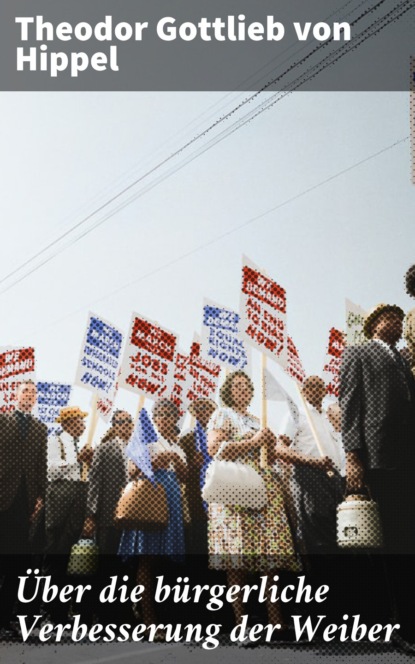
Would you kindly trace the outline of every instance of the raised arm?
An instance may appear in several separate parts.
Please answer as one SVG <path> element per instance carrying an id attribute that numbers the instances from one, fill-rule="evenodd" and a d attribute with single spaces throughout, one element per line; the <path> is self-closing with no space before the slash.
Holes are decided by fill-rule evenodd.
<path id="1" fill-rule="evenodd" d="M 333 468 L 333 461 L 328 457 L 315 458 L 296 451 L 289 447 L 291 440 L 285 435 L 279 437 L 279 440 L 274 451 L 275 458 L 287 462 L 297 464 L 307 465 L 313 467 L 331 469 Z"/>

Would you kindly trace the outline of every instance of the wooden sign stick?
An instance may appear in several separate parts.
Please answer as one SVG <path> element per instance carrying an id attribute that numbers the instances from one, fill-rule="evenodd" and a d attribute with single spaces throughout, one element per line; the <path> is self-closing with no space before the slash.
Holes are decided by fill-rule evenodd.
<path id="1" fill-rule="evenodd" d="M 136 413 L 134 422 L 136 423 L 138 418 L 141 411 L 144 406 L 145 402 L 145 396 L 144 394 L 140 394 Z"/>

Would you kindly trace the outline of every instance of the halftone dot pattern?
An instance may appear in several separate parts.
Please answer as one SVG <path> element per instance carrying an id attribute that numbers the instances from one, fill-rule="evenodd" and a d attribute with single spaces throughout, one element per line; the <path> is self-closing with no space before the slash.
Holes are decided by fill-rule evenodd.
<path id="1" fill-rule="evenodd" d="M 415 56 L 410 58 L 410 82 L 409 86 L 410 94 L 410 129 L 411 151 L 411 171 L 412 184 L 415 184 Z"/>
<path id="2" fill-rule="evenodd" d="M 407 351 L 406 358 L 410 364 L 414 373 L 415 369 L 415 308 L 410 311 L 406 314 L 404 333 L 405 339 L 407 346 L 405 350 Z M 408 270 L 405 276 L 405 287 L 409 296 L 415 299 L 415 264 L 408 269 Z M 414 116 L 414 125 L 415 123 L 415 115 Z M 414 91 L 412 95 L 415 95 Z M 413 113 L 415 114 L 415 108 Z"/>
<path id="3" fill-rule="evenodd" d="M 338 540 L 340 546 L 382 553 L 383 566 L 378 578 L 383 580 L 389 601 L 389 619 L 400 624 L 399 638 L 402 644 L 415 642 L 415 634 L 410 607 L 415 587 L 415 582 L 412 570 L 415 550 L 415 495 L 413 478 L 415 467 L 415 384 L 408 360 L 411 353 L 410 347 L 401 352 L 395 347 L 403 334 L 404 313 L 397 305 L 379 304 L 366 317 L 364 328 L 367 344 L 346 349 L 343 357 L 340 390 L 340 402 L 342 413 L 342 438 L 347 454 L 347 488 L 350 495 L 338 508 Z M 411 267 L 406 276 L 406 285 L 409 293 L 414 294 L 414 271 Z M 408 335 L 408 323 L 404 332 L 408 341 Z"/>
<path id="4" fill-rule="evenodd" d="M 339 582 L 347 559 L 340 551 L 368 553 L 387 552 L 386 563 L 377 567 L 376 584 L 386 571 L 388 587 L 401 620 L 404 593 L 399 585 L 408 576 L 392 574 L 388 562 L 399 556 L 404 570 L 415 551 L 414 535 L 407 530 L 414 508 L 404 500 L 415 496 L 410 484 L 414 462 L 408 441 L 415 438 L 413 378 L 405 358 L 394 349 L 403 321 L 403 312 L 396 306 L 380 305 L 371 312 L 364 325 L 368 343 L 345 350 L 340 385 L 340 403 L 331 407 L 329 417 L 334 430 L 341 430 L 348 459 L 346 483 L 329 457 L 307 456 L 292 449 L 291 441 L 277 437 L 248 412 L 254 393 L 254 382 L 242 371 L 230 372 L 220 390 L 220 406 L 205 398 L 191 405 L 198 428 L 180 437 L 178 408 L 170 399 L 158 399 L 150 416 L 143 410 L 136 428 L 129 412 L 115 410 L 109 430 L 95 450 L 89 470 L 88 483 L 78 481 L 75 466 L 73 475 L 50 481 L 46 491 L 46 429 L 32 415 L 12 414 L 1 418 L 2 467 L 8 474 L 0 491 L 0 542 L 6 580 L 14 570 L 10 554 L 34 553 L 27 550 L 29 515 L 35 510 L 37 497 L 45 495 L 46 511 L 38 510 L 31 525 L 31 545 L 35 547 L 40 569 L 59 585 L 74 579 L 84 583 L 103 574 L 120 574 L 118 564 L 128 564 L 132 580 L 146 589 L 137 610 L 143 625 L 157 624 L 159 610 L 154 601 L 154 584 L 158 560 L 172 560 L 184 576 L 191 567 L 192 553 L 208 553 L 210 573 L 226 572 L 228 584 L 244 585 L 264 575 L 270 584 L 287 574 L 298 576 L 328 565 L 319 578 L 323 584 L 326 572 Z M 229 466 L 229 478 L 221 476 L 223 501 L 203 503 L 202 493 L 209 476 L 209 466 L 219 459 Z M 71 443 L 78 459 L 78 441 L 82 433 L 83 416 L 75 412 L 61 425 L 65 434 L 58 448 L 61 461 L 67 461 Z M 307 404 L 319 410 L 327 389 L 321 377 L 309 376 L 301 386 Z M 242 506 L 241 491 L 251 471 L 267 494 L 265 504 Z M 266 623 L 287 625 L 287 609 L 278 601 L 266 603 Z M 75 606 L 50 607 L 49 620 L 67 620 Z M 381 413 L 387 411 L 397 424 L 380 435 Z M 238 598 L 232 605 L 236 624 L 248 610 Z M 339 642 L 325 646 L 335 655 L 344 655 L 346 644 Z M 128 460 L 126 448 L 137 437 L 135 464 Z M 412 267 L 406 278 L 408 293 L 414 294 L 415 275 Z M 348 653 L 362 653 L 362 644 L 347 643 Z M 159 629 L 152 640 L 164 641 L 164 631 Z M 52 502 L 57 507 L 52 525 L 49 516 Z M 398 613 L 385 615 L 388 622 L 398 621 Z M 181 621 L 181 605 L 170 622 Z M 396 656 L 390 645 L 390 662 Z M 47 534 L 42 543 L 42 527 Z"/>

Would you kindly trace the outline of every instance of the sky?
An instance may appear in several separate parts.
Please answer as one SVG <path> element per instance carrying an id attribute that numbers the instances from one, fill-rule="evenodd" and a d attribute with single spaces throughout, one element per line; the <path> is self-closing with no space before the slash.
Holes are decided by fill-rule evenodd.
<path id="1" fill-rule="evenodd" d="M 67 247 L 71 234 L 57 246 L 63 250 L 18 283 L 13 283 L 27 268 L 4 281 L 5 277 L 131 183 L 147 173 L 247 97 L 250 93 L 45 93 L 1 93 L 0 153 L 2 241 L 0 245 L 0 299 L 3 310 L 0 346 L 36 346 L 37 379 L 73 382 L 89 310 L 127 330 L 133 310 L 179 334 L 181 347 L 188 348 L 195 331 L 200 331 L 204 296 L 238 310 L 241 279 L 241 260 L 244 253 L 287 290 L 287 324 L 308 374 L 321 372 L 330 327 L 344 327 L 346 297 L 367 309 L 380 302 L 393 302 L 409 310 L 415 303 L 404 293 L 404 271 L 415 262 L 415 189 L 411 177 L 410 126 L 409 93 L 352 93 L 294 92 L 199 155 L 195 154 L 234 120 L 221 125 L 133 186 L 122 199 L 135 198 L 121 210 L 115 200 L 107 220 L 102 212 L 78 228 L 78 234 L 97 220 L 103 223 Z M 121 390 L 117 404 L 134 412 L 139 398 Z M 91 394 L 75 387 L 71 401 L 87 408 Z M 292 385 L 282 376 L 281 381 L 292 393 Z M 254 353 L 254 379 L 258 359 Z"/>

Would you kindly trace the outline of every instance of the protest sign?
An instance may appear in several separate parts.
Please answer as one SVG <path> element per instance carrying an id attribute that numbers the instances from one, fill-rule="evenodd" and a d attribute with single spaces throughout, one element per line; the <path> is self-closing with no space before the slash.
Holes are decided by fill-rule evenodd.
<path id="1" fill-rule="evenodd" d="M 108 399 L 113 395 L 119 369 L 123 336 L 122 332 L 112 324 L 90 312 L 83 342 L 75 380 L 75 384 L 96 394 L 99 399 Z"/>
<path id="2" fill-rule="evenodd" d="M 323 370 L 323 375 L 327 388 L 327 394 L 339 398 L 340 373 L 341 359 L 346 344 L 345 341 L 345 336 L 343 332 L 335 328 L 331 328 L 330 332 L 327 352 Z"/>
<path id="3" fill-rule="evenodd" d="M 52 434 L 61 428 L 55 421 L 59 414 L 60 409 L 68 405 L 71 392 L 71 385 L 67 384 L 50 382 L 37 382 L 37 389 L 38 417 L 48 428 L 48 435 Z"/>
<path id="4" fill-rule="evenodd" d="M 282 402 L 286 404 L 291 416 L 295 423 L 298 423 L 299 417 L 299 411 L 298 407 L 290 396 L 271 372 L 268 368 L 265 368 L 264 373 L 264 395 L 267 401 Z"/>
<path id="5" fill-rule="evenodd" d="M 212 362 L 201 357 L 201 342 L 195 334 L 195 338 L 192 344 L 189 360 L 189 371 L 192 381 L 191 386 L 187 394 L 188 401 L 193 401 L 198 398 L 214 398 L 218 385 L 220 373 L 220 366 Z"/>
<path id="6" fill-rule="evenodd" d="M 304 369 L 297 349 L 291 337 L 289 335 L 287 338 L 287 362 L 286 373 L 290 375 L 295 380 L 300 383 L 303 383 L 306 377 L 306 374 Z"/>
<path id="7" fill-rule="evenodd" d="M 109 423 L 112 413 L 119 385 L 117 381 L 113 388 L 112 393 L 105 397 L 98 398 L 96 404 L 96 408 L 99 416 L 104 422 Z"/>
<path id="8" fill-rule="evenodd" d="M 193 379 L 189 371 L 189 367 L 190 357 L 179 350 L 175 356 L 175 362 L 172 385 L 169 396 L 172 399 L 179 409 L 180 417 L 184 416 L 190 403 L 188 395 L 193 382 Z"/>
<path id="9" fill-rule="evenodd" d="M 9 348 L 0 353 L 0 412 L 10 412 L 15 411 L 17 390 L 18 386 L 25 380 L 35 380 L 35 352 L 33 347 L 28 347 L 24 348 Z"/>
<path id="10" fill-rule="evenodd" d="M 175 366 L 175 354 L 178 340 L 176 335 L 155 323 L 144 318 L 138 314 L 134 313 L 131 320 L 127 342 L 122 361 L 120 379 L 120 386 L 130 391 L 155 399 L 167 394 L 171 383 Z"/>
<path id="11" fill-rule="evenodd" d="M 212 301 L 205 298 L 203 305 L 203 319 L 202 328 L 201 351 L 204 356 L 221 366 L 235 370 L 246 370 L 248 363 L 248 356 L 239 329 L 240 318 L 239 314 L 217 304 Z"/>
<path id="12" fill-rule="evenodd" d="M 241 335 L 255 348 L 277 362 L 285 368 L 287 363 L 286 305 L 286 294 L 285 290 L 261 271 L 248 259 L 244 256 L 242 269 L 243 273 L 241 299 Z"/>
<path id="13" fill-rule="evenodd" d="M 346 337 L 347 345 L 361 345 L 367 342 L 367 340 L 364 334 L 363 329 L 364 322 L 367 312 L 358 305 L 355 304 L 346 298 Z"/>

